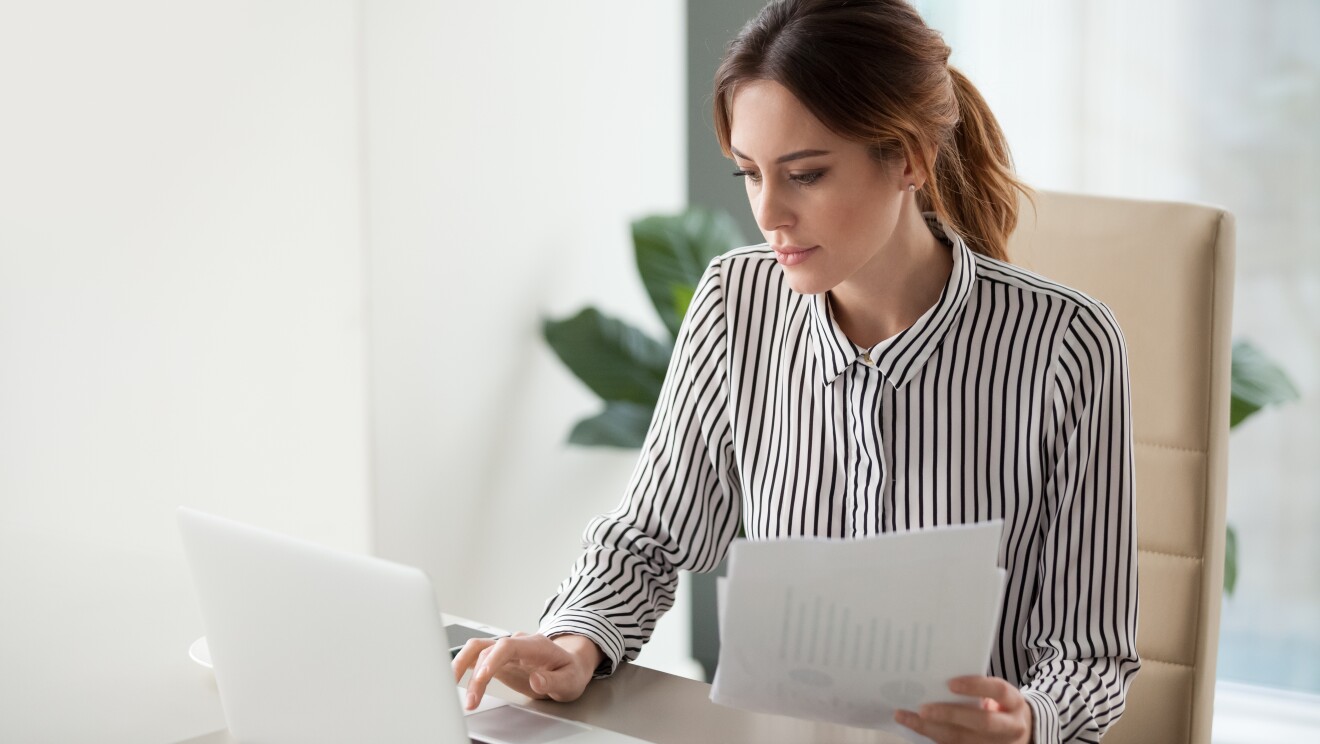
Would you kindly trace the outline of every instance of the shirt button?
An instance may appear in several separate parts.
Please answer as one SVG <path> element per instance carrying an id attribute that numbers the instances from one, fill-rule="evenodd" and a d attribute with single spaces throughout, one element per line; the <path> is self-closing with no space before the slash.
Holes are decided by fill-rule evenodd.
<path id="1" fill-rule="evenodd" d="M 867 365 L 871 367 L 874 363 L 868 353 L 864 352 L 861 356 L 862 361 Z"/>

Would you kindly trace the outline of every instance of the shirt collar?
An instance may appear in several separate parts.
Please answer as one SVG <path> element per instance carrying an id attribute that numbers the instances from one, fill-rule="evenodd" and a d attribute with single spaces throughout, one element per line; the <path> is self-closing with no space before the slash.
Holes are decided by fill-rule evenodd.
<path id="1" fill-rule="evenodd" d="M 811 331 L 824 385 L 832 384 L 852 363 L 866 364 L 863 357 L 869 358 L 876 369 L 896 388 L 900 388 L 918 372 L 946 334 L 956 322 L 970 296 L 975 277 L 974 255 L 963 240 L 931 212 L 924 212 L 924 216 L 933 233 L 951 248 L 953 260 L 952 270 L 937 302 L 910 327 L 868 349 L 864 349 L 851 342 L 835 322 L 829 304 L 828 291 L 813 295 L 811 303 L 812 314 Z"/>

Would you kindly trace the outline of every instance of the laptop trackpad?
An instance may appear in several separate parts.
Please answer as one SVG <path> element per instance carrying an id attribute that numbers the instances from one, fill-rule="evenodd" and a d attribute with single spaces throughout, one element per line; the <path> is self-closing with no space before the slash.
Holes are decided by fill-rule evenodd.
<path id="1" fill-rule="evenodd" d="M 464 719 L 470 736 L 476 740 L 496 744 L 546 744 L 591 730 L 585 726 L 507 705 L 486 711 L 469 715 Z"/>

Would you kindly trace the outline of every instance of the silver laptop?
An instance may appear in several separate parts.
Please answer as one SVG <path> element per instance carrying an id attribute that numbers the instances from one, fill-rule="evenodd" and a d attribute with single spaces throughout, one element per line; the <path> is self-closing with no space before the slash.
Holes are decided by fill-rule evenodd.
<path id="1" fill-rule="evenodd" d="M 497 744 L 590 744 L 641 740 L 508 704 L 488 694 L 479 709 L 465 714 L 459 700 L 464 693 L 454 682 L 447 637 L 430 581 L 421 570 L 375 558 L 330 549 L 311 542 L 182 507 L 177 515 L 202 614 L 208 646 L 229 731 L 235 740 L 272 744 L 390 742 L 399 744 L 465 742 Z"/>

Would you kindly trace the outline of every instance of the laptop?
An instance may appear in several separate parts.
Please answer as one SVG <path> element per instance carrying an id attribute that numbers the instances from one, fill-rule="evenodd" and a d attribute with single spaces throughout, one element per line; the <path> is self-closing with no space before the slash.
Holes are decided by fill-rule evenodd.
<path id="1" fill-rule="evenodd" d="M 459 700 L 466 693 L 454 683 L 449 643 L 429 578 L 416 568 L 338 550 L 180 506 L 178 521 L 201 609 L 209 651 L 230 735 L 238 741 L 271 744 L 342 744 L 376 741 L 404 744 L 472 742 L 491 744 L 594 744 L 642 741 L 622 734 L 513 705 L 488 694 L 476 711 L 464 712 Z"/>

